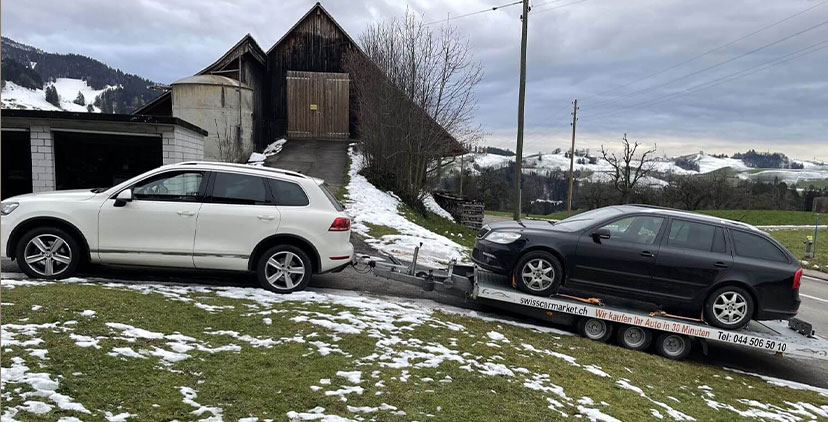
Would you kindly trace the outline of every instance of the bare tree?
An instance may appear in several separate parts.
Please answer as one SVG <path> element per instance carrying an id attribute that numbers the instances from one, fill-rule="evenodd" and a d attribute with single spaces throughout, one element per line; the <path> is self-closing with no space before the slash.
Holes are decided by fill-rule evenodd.
<path id="1" fill-rule="evenodd" d="M 696 175 L 683 175 L 674 177 L 665 188 L 664 192 L 667 199 L 673 203 L 678 204 L 680 208 L 687 210 L 694 210 L 699 209 L 701 205 L 710 195 L 709 185 L 710 181 L 707 177 Z"/>
<path id="2" fill-rule="evenodd" d="M 363 53 L 353 50 L 344 58 L 344 66 L 349 75 L 357 103 L 358 131 L 363 144 L 366 163 L 366 176 L 393 188 L 404 201 L 415 207 L 419 206 L 432 178 L 438 176 L 441 166 L 440 158 L 462 152 L 460 145 L 469 144 L 479 139 L 481 130 L 473 124 L 473 115 L 476 105 L 473 88 L 482 79 L 482 67 L 472 59 L 470 44 L 453 26 L 445 25 L 435 32 L 409 11 L 404 17 L 371 25 L 360 38 Z"/>
<path id="3" fill-rule="evenodd" d="M 630 195 L 634 190 L 641 179 L 648 175 L 653 170 L 654 156 L 656 150 L 655 146 L 642 152 L 637 154 L 638 149 L 641 144 L 636 141 L 631 144 L 625 132 L 622 142 L 623 153 L 619 156 L 606 150 L 602 144 L 601 149 L 601 153 L 604 159 L 608 162 L 612 169 L 609 173 L 610 179 L 614 187 L 621 195 L 621 203 L 628 203 Z"/>

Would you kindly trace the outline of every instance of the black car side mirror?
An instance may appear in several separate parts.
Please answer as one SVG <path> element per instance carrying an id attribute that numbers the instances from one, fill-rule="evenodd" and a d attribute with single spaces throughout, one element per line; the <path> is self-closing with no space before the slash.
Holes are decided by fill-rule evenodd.
<path id="1" fill-rule="evenodd" d="M 114 206 L 117 207 L 122 207 L 133 200 L 133 193 L 132 189 L 127 189 L 122 191 L 116 196 Z"/>
<path id="2" fill-rule="evenodd" d="M 595 243 L 601 243 L 601 239 L 610 239 L 611 235 L 611 233 L 608 229 L 604 228 L 600 228 L 596 230 L 591 234 L 591 235 Z"/>

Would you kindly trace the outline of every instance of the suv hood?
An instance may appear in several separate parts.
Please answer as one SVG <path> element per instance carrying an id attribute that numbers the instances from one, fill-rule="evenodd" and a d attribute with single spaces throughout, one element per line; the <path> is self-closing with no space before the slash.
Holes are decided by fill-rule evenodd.
<path id="1" fill-rule="evenodd" d="M 81 201 L 89 199 L 95 196 L 97 194 L 88 189 L 80 189 L 76 190 L 63 190 L 26 194 L 8 198 L 3 202 L 10 201 L 35 201 L 39 200 L 56 201 Z"/>

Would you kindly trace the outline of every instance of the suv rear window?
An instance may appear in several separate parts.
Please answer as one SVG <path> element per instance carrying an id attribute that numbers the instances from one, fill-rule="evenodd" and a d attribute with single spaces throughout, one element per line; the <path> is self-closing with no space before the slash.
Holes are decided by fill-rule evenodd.
<path id="1" fill-rule="evenodd" d="M 274 197 L 276 205 L 283 206 L 305 206 L 309 204 L 308 198 L 302 188 L 297 184 L 281 180 L 273 179 L 267 179 Z"/>
<path id="2" fill-rule="evenodd" d="M 788 258 L 778 247 L 768 240 L 760 236 L 736 230 L 731 230 L 733 242 L 734 252 L 739 256 L 757 259 L 774 261 L 779 262 L 788 262 Z"/>
<path id="3" fill-rule="evenodd" d="M 212 203 L 252 205 L 262 205 L 269 203 L 263 179 L 259 177 L 241 174 L 223 173 L 220 172 L 215 174 L 211 199 Z"/>
<path id="4" fill-rule="evenodd" d="M 322 184 L 323 185 L 319 185 L 322 190 L 328 199 L 334 207 L 336 210 L 341 212 L 345 210 L 344 206 L 340 203 L 332 193 L 328 190 L 326 185 Z"/>

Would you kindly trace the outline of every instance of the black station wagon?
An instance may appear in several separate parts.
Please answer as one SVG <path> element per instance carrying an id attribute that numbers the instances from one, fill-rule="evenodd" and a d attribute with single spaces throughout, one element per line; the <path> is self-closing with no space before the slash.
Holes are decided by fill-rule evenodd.
<path id="1" fill-rule="evenodd" d="M 741 328 L 751 320 L 786 319 L 795 316 L 800 305 L 799 288 L 802 271 L 796 258 L 767 234 L 747 224 L 683 211 L 636 205 L 606 207 L 582 213 L 557 222 L 539 221 L 504 221 L 483 227 L 478 234 L 473 252 L 473 261 L 485 270 L 508 276 L 515 287 L 529 294 L 551 296 L 560 290 L 600 297 L 618 298 L 656 305 L 668 312 L 704 319 L 708 324 L 727 329 Z"/>

